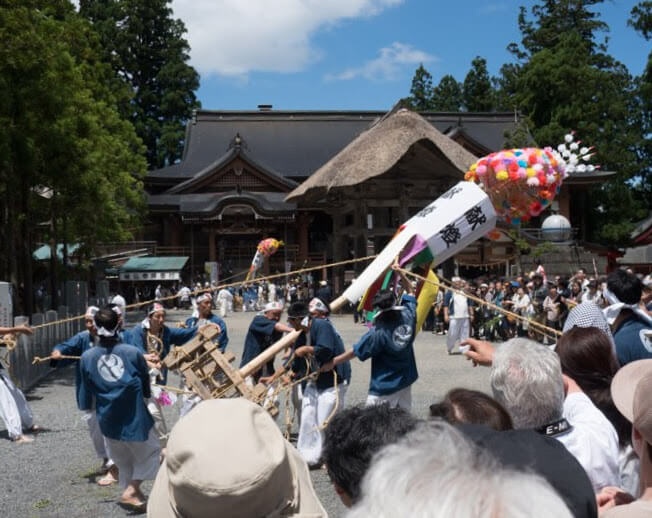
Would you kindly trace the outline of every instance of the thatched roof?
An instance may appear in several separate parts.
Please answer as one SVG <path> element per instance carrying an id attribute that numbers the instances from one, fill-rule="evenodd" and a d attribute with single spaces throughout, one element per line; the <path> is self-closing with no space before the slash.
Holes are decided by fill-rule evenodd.
<path id="1" fill-rule="evenodd" d="M 286 197 L 286 201 L 297 201 L 297 198 L 314 198 L 324 196 L 332 189 L 353 186 L 386 173 L 399 163 L 412 147 L 421 145 L 433 152 L 438 162 L 458 172 L 460 180 L 469 166 L 478 159 L 457 143 L 444 135 L 418 114 L 405 108 L 391 112 L 352 141 L 341 151 L 321 167 Z M 433 174 L 436 166 L 434 159 L 432 163 Z"/>

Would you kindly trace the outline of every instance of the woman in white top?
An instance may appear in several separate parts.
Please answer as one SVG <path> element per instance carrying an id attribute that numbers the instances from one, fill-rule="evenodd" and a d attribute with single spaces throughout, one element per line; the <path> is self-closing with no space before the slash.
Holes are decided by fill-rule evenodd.
<path id="1" fill-rule="evenodd" d="M 512 298 L 513 303 L 512 310 L 522 316 L 527 316 L 527 311 L 531 301 L 529 295 L 525 291 L 523 287 L 519 287 L 516 294 Z M 527 322 L 521 320 L 521 327 L 524 332 L 526 332 L 528 328 Z"/>

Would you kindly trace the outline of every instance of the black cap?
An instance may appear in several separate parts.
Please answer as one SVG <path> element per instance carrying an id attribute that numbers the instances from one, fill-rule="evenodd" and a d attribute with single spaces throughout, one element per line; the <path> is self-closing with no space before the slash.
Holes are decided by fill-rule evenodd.
<path id="1" fill-rule="evenodd" d="M 539 434 L 532 430 L 518 430 L 496 431 L 482 425 L 459 425 L 458 429 L 480 448 L 488 451 L 505 466 L 519 470 L 532 471 L 546 479 L 564 501 L 575 518 L 593 518 L 597 516 L 597 507 L 592 485 L 585 471 L 574 456 L 556 439 Z"/>

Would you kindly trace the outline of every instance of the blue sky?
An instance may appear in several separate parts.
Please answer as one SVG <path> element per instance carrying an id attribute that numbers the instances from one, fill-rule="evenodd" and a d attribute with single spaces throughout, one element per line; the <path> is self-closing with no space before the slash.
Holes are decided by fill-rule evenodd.
<path id="1" fill-rule="evenodd" d="M 451 74 L 462 81 L 474 56 L 479 55 L 487 59 L 490 73 L 496 74 L 501 65 L 513 60 L 505 47 L 511 42 L 521 42 L 517 25 L 518 5 L 530 6 L 535 2 L 518 0 L 229 0 L 173 0 L 174 14 L 186 23 L 191 47 L 191 61 L 201 74 L 201 85 L 198 95 L 205 109 L 255 109 L 260 103 L 273 104 L 275 109 L 388 109 L 400 98 L 408 95 L 412 76 L 420 61 L 433 74 L 435 84 L 444 74 Z M 641 74 L 652 46 L 625 24 L 635 0 L 608 0 L 598 9 L 610 28 L 609 51 L 635 75 Z"/>

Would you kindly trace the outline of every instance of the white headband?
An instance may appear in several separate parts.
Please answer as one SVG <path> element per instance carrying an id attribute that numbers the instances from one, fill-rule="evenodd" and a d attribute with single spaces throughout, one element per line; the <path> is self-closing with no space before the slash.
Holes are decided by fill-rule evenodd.
<path id="1" fill-rule="evenodd" d="M 310 312 L 317 311 L 325 313 L 330 313 L 329 309 L 320 298 L 314 297 L 309 303 L 309 310 Z"/>
<path id="2" fill-rule="evenodd" d="M 270 302 L 265 305 L 263 310 L 263 314 L 264 312 L 273 311 L 281 311 L 283 310 L 283 306 L 280 302 L 276 301 L 272 302 Z"/>
<path id="3" fill-rule="evenodd" d="M 86 318 L 94 319 L 95 314 L 99 311 L 99 308 L 96 306 L 89 306 L 86 311 L 85 315 L 85 319 Z"/>
<path id="4" fill-rule="evenodd" d="M 160 311 L 166 312 L 165 308 L 162 304 L 158 303 L 154 303 L 150 308 L 148 312 L 148 317 L 157 312 Z"/>
<path id="5" fill-rule="evenodd" d="M 196 300 L 197 303 L 200 303 L 207 300 L 210 301 L 214 300 L 213 299 L 212 295 L 210 293 L 206 292 L 198 296 Z"/>

